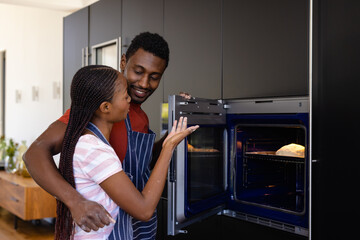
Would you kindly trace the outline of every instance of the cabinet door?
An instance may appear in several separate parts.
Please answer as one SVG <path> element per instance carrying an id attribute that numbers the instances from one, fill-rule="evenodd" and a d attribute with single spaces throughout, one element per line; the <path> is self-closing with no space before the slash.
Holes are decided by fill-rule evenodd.
<path id="1" fill-rule="evenodd" d="M 163 0 L 154 0 L 150 1 L 146 0 L 123 0 L 122 7 L 122 53 L 125 53 L 133 38 L 140 33 L 148 31 L 153 33 L 157 33 L 163 36 Z"/>
<path id="2" fill-rule="evenodd" d="M 73 77 L 77 71 L 84 65 L 86 61 L 85 56 L 85 52 L 88 45 L 88 8 L 84 8 L 64 18 L 63 55 L 63 110 L 70 108 L 71 101 L 70 96 L 70 88 Z"/>
<path id="3" fill-rule="evenodd" d="M 342 0 L 320 0 L 314 2 L 318 8 L 314 8 L 314 30 L 317 30 L 314 49 L 314 53 L 318 53 L 314 61 L 317 74 L 313 78 L 313 159 L 319 160 L 313 164 L 312 187 L 312 240 L 333 239 L 351 239 L 359 232 L 358 221 L 352 219 L 360 214 L 359 202 L 357 196 L 359 185 L 359 174 L 360 164 L 358 151 L 360 134 L 358 117 L 360 113 L 358 96 L 360 87 L 360 73 L 359 69 L 360 63 L 360 36 L 359 32 L 360 26 L 360 1 Z"/>
<path id="4" fill-rule="evenodd" d="M 165 37 L 169 43 L 170 51 L 170 62 L 165 74 L 164 85 L 164 101 L 167 101 L 168 95 L 177 94 L 181 91 L 189 92 L 191 95 L 202 98 L 221 99 L 221 0 L 200 0 L 196 1 L 186 0 L 175 0 L 173 1 L 165 1 L 164 10 L 164 33 Z"/>
<path id="5" fill-rule="evenodd" d="M 224 0 L 223 7 L 223 95 L 224 99 L 235 98 L 263 97 L 302 95 L 308 95 L 308 0 L 291 1 L 285 0 L 277 0 L 273 1 L 263 0 Z"/>
<path id="6" fill-rule="evenodd" d="M 121 35 L 121 1 L 117 0 L 102 0 L 92 4 L 89 8 L 89 49 L 96 45 L 103 44 L 113 40 L 119 39 Z M 94 54 L 93 52 L 90 54 Z M 117 58 L 120 56 L 116 56 Z"/>
<path id="7" fill-rule="evenodd" d="M 154 33 L 157 33 L 163 37 L 163 0 L 154 0 L 150 1 L 146 0 L 123 0 L 122 11 L 122 54 L 125 53 L 133 38 L 140 33 L 147 31 Z M 150 125 L 150 129 L 156 133 L 158 139 L 160 138 L 161 116 L 161 104 L 163 101 L 163 89 L 164 77 L 163 77 L 157 90 L 142 105 L 142 109 L 148 114 Z"/>

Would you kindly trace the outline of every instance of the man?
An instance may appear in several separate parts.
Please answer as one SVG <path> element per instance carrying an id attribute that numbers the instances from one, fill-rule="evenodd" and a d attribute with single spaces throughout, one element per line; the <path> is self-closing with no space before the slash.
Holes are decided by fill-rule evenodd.
<path id="1" fill-rule="evenodd" d="M 167 42 L 159 35 L 146 32 L 136 36 L 131 43 L 126 53 L 122 56 L 120 68 L 128 82 L 128 91 L 131 98 L 130 111 L 126 121 L 114 124 L 110 138 L 110 143 L 121 160 L 125 171 L 137 187 L 141 191 L 148 179 L 150 173 L 149 164 L 151 159 L 155 136 L 149 129 L 149 122 L 146 113 L 141 109 L 141 105 L 158 87 L 162 76 L 168 64 L 169 58 L 169 50 Z M 103 207 L 97 203 L 86 200 L 62 178 L 57 169 L 52 156 L 60 153 L 69 115 L 69 109 L 61 118 L 53 123 L 37 138 L 24 155 L 24 160 L 31 175 L 40 186 L 65 204 L 70 210 L 75 223 L 82 227 L 84 231 L 96 230 L 110 223 L 107 213 Z M 155 239 L 156 229 L 156 213 L 153 218 L 148 222 L 133 221 L 133 239 Z M 121 230 L 121 226 L 117 226 L 118 220 L 110 238 L 119 239 L 118 235 Z M 148 144 L 136 144 L 139 139 Z"/>

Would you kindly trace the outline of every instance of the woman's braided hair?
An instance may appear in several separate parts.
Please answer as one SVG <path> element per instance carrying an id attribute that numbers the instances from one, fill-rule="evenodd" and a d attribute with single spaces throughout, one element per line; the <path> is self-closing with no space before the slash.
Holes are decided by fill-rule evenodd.
<path id="1" fill-rule="evenodd" d="M 60 158 L 59 168 L 60 172 L 66 181 L 68 181 L 75 189 L 75 183 L 73 171 L 73 156 L 77 142 L 95 112 L 104 101 L 111 101 L 114 93 L 115 82 L 118 76 L 118 71 L 108 66 L 96 65 L 91 65 L 82 68 L 74 75 L 71 86 L 71 102 L 70 115 L 64 138 Z M 60 201 L 57 201 L 57 216 L 55 230 L 55 239 L 60 240 L 71 239 L 73 234 L 74 226 L 73 220 L 70 211 L 65 204 Z"/>

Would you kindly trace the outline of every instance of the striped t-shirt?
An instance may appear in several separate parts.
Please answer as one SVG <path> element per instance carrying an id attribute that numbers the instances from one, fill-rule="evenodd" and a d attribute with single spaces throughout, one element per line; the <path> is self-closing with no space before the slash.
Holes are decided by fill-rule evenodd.
<path id="1" fill-rule="evenodd" d="M 80 137 L 76 145 L 73 160 L 74 177 L 77 191 L 82 194 L 85 198 L 96 202 L 102 205 L 111 215 L 115 220 L 120 208 L 117 205 L 106 193 L 100 186 L 99 184 L 114 174 L 122 171 L 122 165 L 113 148 L 103 142 L 97 137 L 91 134 L 87 134 Z M 74 239 L 107 239 L 115 224 L 111 224 L 102 228 L 97 231 L 86 232 L 76 225 Z"/>

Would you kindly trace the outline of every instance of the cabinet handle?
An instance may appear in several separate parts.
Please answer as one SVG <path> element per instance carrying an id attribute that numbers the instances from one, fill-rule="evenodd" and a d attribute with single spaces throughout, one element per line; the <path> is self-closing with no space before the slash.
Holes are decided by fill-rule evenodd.
<path id="1" fill-rule="evenodd" d="M 88 47 L 84 47 L 86 48 L 82 48 L 81 51 L 81 65 L 82 67 L 87 66 L 89 65 L 89 61 L 88 60 L 89 56 Z"/>
<path id="2" fill-rule="evenodd" d="M 84 66 L 88 66 L 89 64 L 89 54 L 88 47 L 86 47 L 85 50 L 85 63 L 86 65 Z"/>
<path id="3" fill-rule="evenodd" d="M 82 48 L 81 51 L 81 67 L 84 67 L 84 59 L 85 55 L 84 48 Z"/>
<path id="4" fill-rule="evenodd" d="M 121 72 L 120 63 L 121 65 L 122 50 L 122 39 L 120 36 L 118 39 L 118 45 L 117 43 L 118 50 L 118 54 L 117 69 L 120 73 Z"/>
<path id="5" fill-rule="evenodd" d="M 12 196 L 11 195 L 10 199 L 15 202 L 19 202 L 19 200 Z"/>

